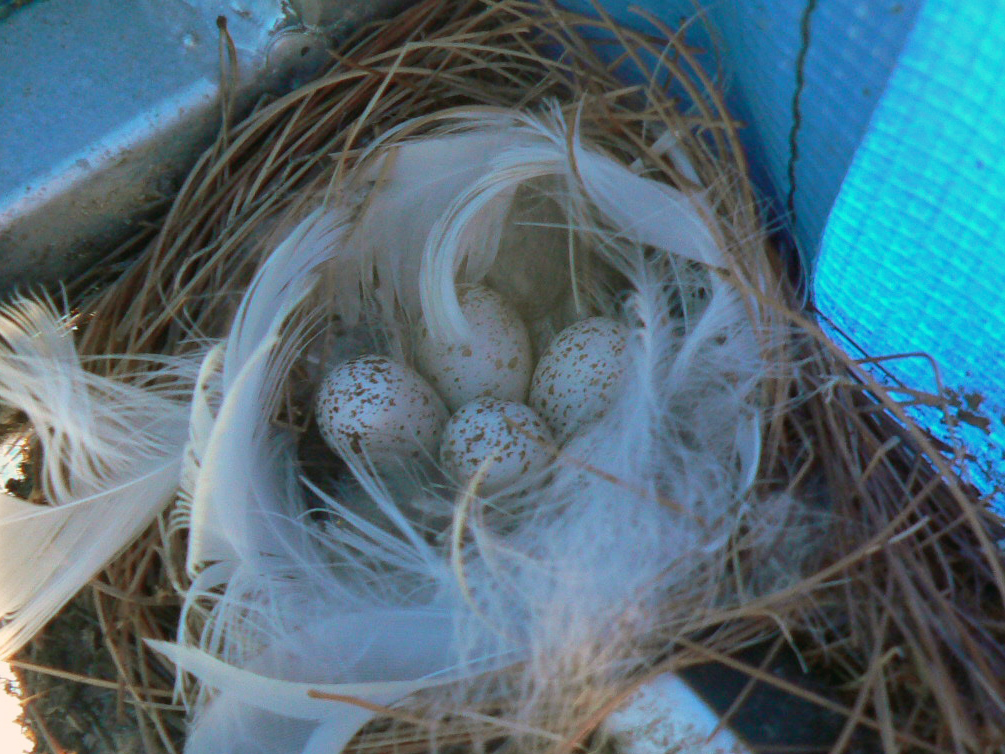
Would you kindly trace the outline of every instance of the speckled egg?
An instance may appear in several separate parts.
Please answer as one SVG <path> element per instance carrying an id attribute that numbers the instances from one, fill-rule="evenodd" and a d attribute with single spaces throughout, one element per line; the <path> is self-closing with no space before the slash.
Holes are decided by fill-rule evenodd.
<path id="1" fill-rule="evenodd" d="M 564 440 L 584 426 L 602 417 L 612 404 L 628 362 L 627 345 L 628 331 L 626 327 L 613 319 L 602 317 L 591 317 L 578 322 L 560 332 L 541 356 L 531 382 L 529 404 L 546 422 L 560 440 Z"/>
<path id="2" fill-rule="evenodd" d="M 467 342 L 445 342 L 434 338 L 424 325 L 419 327 L 416 334 L 414 357 L 416 368 L 435 388 L 451 411 L 455 411 L 475 398 L 485 396 L 518 402 L 525 400 L 533 368 L 530 339 L 525 325 L 515 310 L 498 293 L 484 286 L 464 286 L 459 291 L 460 307 L 471 328 L 472 336 Z"/>
<path id="3" fill-rule="evenodd" d="M 334 369 L 322 382 L 315 403 L 316 419 L 323 438 L 332 449 L 341 453 L 346 448 L 354 453 L 367 455 L 374 463 L 380 465 L 393 458 L 434 457 L 448 413 L 440 398 L 429 384 L 415 371 L 384 356 L 365 355 L 343 363 Z"/>
<path id="4" fill-rule="evenodd" d="M 525 404 L 491 398 L 481 397 L 465 405 L 450 418 L 444 428 L 440 451 L 440 459 L 445 472 L 461 485 L 466 484 L 486 461 L 491 462 L 479 489 L 482 494 L 493 494 L 519 480 L 522 475 L 540 470 L 550 461 L 554 441 L 545 423 Z"/>

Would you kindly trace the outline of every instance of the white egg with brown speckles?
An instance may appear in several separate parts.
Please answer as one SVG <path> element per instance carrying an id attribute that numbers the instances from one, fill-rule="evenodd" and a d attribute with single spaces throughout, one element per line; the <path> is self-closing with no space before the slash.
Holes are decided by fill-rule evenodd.
<path id="1" fill-rule="evenodd" d="M 577 322 L 559 333 L 541 356 L 531 382 L 529 404 L 546 422 L 560 440 L 564 440 L 585 426 L 601 418 L 614 402 L 623 376 L 628 366 L 628 328 L 615 320 L 604 317 L 592 317 Z"/>
<path id="2" fill-rule="evenodd" d="M 462 286 L 458 292 L 461 310 L 471 329 L 471 337 L 463 342 L 449 342 L 435 339 L 424 324 L 417 329 L 414 353 L 415 367 L 434 386 L 452 412 L 476 398 L 485 396 L 521 402 L 525 400 L 533 368 L 531 344 L 527 329 L 515 309 L 499 294 L 484 286 Z"/>
<path id="3" fill-rule="evenodd" d="M 554 441 L 545 423 L 525 404 L 483 397 L 466 404 L 449 419 L 444 428 L 440 451 L 440 459 L 445 472 L 461 485 L 466 485 L 484 465 L 484 475 L 479 486 L 479 493 L 493 494 L 515 483 L 523 476 L 542 470 L 551 460 Z"/>
<path id="4" fill-rule="evenodd" d="M 447 414 L 446 408 L 431 386 L 415 371 L 384 356 L 365 355 L 343 363 L 330 372 L 320 385 L 315 404 L 315 414 L 321 435 L 331 448 L 341 454 L 350 453 L 364 455 L 379 466 L 394 458 L 434 457 Z"/>

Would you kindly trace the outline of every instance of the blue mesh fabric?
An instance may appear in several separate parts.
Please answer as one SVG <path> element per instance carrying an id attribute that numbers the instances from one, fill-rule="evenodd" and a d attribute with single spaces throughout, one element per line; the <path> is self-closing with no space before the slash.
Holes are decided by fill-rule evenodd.
<path id="1" fill-rule="evenodd" d="M 944 383 L 960 397 L 960 407 L 949 412 L 964 417 L 960 430 L 970 450 L 995 477 L 1003 470 L 1005 383 L 1001 365 L 1005 363 L 1005 236 L 1001 233 L 1005 211 L 1005 161 L 1001 158 L 1005 132 L 1005 19 L 996 0 L 928 0 L 851 165 L 829 217 L 816 270 L 815 287 L 819 308 L 869 353 L 926 352 L 938 361 Z M 933 387 L 932 368 L 922 359 L 907 359 L 887 364 L 893 376 L 911 386 Z M 932 428 L 940 430 L 940 416 L 931 415 Z"/>

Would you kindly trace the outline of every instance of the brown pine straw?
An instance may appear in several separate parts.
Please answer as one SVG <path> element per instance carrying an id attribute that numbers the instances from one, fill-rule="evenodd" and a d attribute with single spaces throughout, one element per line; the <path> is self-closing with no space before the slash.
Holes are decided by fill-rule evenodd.
<path id="1" fill-rule="evenodd" d="M 848 721 L 832 752 L 848 751 L 856 728 L 873 731 L 880 751 L 993 752 L 1005 745 L 1005 575 L 996 541 L 1004 534 L 998 521 L 958 475 L 959 450 L 936 443 L 908 415 L 912 404 L 946 405 L 943 396 L 887 390 L 866 367 L 831 344 L 812 315 L 802 308 L 763 237 L 760 207 L 751 188 L 735 122 L 683 32 L 640 17 L 640 30 L 619 26 L 598 7 L 596 18 L 581 17 L 548 3 L 517 0 L 423 0 L 391 20 L 368 26 L 340 45 L 327 74 L 287 95 L 261 104 L 253 115 L 224 132 L 191 173 L 164 218 L 68 288 L 80 322 L 80 347 L 90 354 L 177 353 L 191 347 L 185 338 L 223 336 L 243 286 L 271 247 L 317 199 L 336 188 L 363 145 L 402 120 L 464 105 L 533 108 L 550 99 L 562 103 L 571 119 L 581 108 L 586 135 L 626 162 L 641 160 L 648 175 L 686 189 L 692 183 L 651 146 L 667 128 L 678 134 L 719 214 L 731 265 L 722 273 L 750 295 L 752 316 L 791 324 L 792 339 L 767 345 L 781 368 L 762 396 L 767 416 L 760 491 L 792 493 L 819 515 L 806 572 L 764 595 L 756 587 L 758 564 L 746 562 L 742 535 L 733 543 L 732 591 L 753 595 L 738 607 L 704 608 L 667 630 L 675 650 L 652 666 L 652 674 L 713 660 L 744 671 L 756 684 L 767 684 L 838 713 Z M 179 595 L 186 585 L 183 538 L 168 534 L 168 512 L 95 581 L 92 598 L 125 700 L 135 705 L 147 753 L 180 752 L 181 712 L 164 704 L 174 672 L 141 641 L 175 636 Z M 736 658 L 738 650 L 766 641 L 791 647 L 809 670 L 828 681 L 834 695 L 824 698 Z M 557 752 L 589 750 L 595 728 L 632 688 L 583 692 L 580 720 L 557 739 L 543 718 L 539 749 Z M 390 711 L 352 745 L 359 752 L 426 752 L 433 737 L 429 727 Z M 486 710 L 472 710 L 461 726 L 440 719 L 434 739 L 443 745 L 507 737 L 507 723 Z M 684 113 L 666 89 L 668 79 L 693 102 Z M 627 84 L 614 74 L 629 63 L 647 75 Z M 778 547 L 807 547 L 780 527 Z M 107 359 L 93 367 L 117 372 L 136 365 Z"/>

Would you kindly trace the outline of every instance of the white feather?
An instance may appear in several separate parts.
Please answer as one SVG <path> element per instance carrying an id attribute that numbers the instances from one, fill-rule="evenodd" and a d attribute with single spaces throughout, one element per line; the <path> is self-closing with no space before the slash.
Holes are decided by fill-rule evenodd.
<path id="1" fill-rule="evenodd" d="M 408 142 L 406 147 L 382 148 L 401 128 L 387 133 L 367 150 L 372 157 L 349 182 L 354 191 L 371 191 L 364 198 L 348 197 L 360 203 L 360 215 L 353 232 L 343 238 L 334 256 L 351 263 L 349 269 L 341 275 L 337 307 L 347 320 L 352 321 L 351 313 L 360 306 L 360 298 L 378 301 L 383 311 L 389 312 L 399 305 L 410 318 L 419 313 L 419 291 L 415 284 L 422 259 L 422 251 L 433 226 L 448 209 L 459 193 L 485 172 L 494 155 L 510 146 L 514 135 L 503 129 L 490 133 L 427 137 Z M 483 216 L 483 232 L 489 241 L 499 238 L 508 203 L 504 201 L 492 206 L 490 215 Z"/>
<path id="2" fill-rule="evenodd" d="M 225 663 L 205 652 L 162 642 L 150 642 L 151 646 L 219 693 L 203 712 L 186 744 L 186 753 L 195 754 L 260 751 L 273 754 L 340 751 L 366 722 L 374 717 L 374 712 L 351 702 L 319 697 L 323 693 L 388 707 L 414 692 L 452 683 L 496 667 L 499 663 L 483 662 L 462 666 L 456 665 L 449 646 L 453 616 L 449 610 L 435 609 L 379 610 L 343 615 L 335 613 L 275 640 L 268 649 L 241 667 Z M 279 727 L 283 732 L 282 738 L 269 733 Z"/>
<path id="3" fill-rule="evenodd" d="M 208 543 L 201 539 L 211 532 L 210 527 L 192 527 L 192 500 L 194 489 L 199 477 L 202 461 L 209 443 L 219 407 L 221 388 L 220 384 L 224 353 L 223 344 L 218 343 L 209 349 L 200 367 L 192 395 L 189 419 L 188 436 L 179 477 L 178 503 L 171 512 L 169 526 L 171 531 L 188 530 L 189 538 L 186 555 L 187 573 L 194 578 L 197 563 L 210 559 L 205 555 L 224 545 Z"/>
<path id="4" fill-rule="evenodd" d="M 109 561 L 132 542 L 171 499 L 177 486 L 193 373 L 186 360 L 165 360 L 147 373 L 112 379 L 86 371 L 74 348 L 70 322 L 59 317 L 48 302 L 21 298 L 0 309 L 0 401 L 26 412 L 41 446 L 41 491 L 49 505 L 36 505 L 4 494 L 0 503 L 0 658 L 16 652 Z"/>
<path id="5" fill-rule="evenodd" d="M 432 682 L 415 680 L 414 667 L 425 668 L 452 643 L 452 611 L 436 608 L 447 620 L 433 623 L 420 643 L 411 642 L 431 608 L 428 596 L 403 607 L 375 602 L 379 590 L 371 574 L 338 565 L 330 543 L 320 542 L 317 531 L 298 520 L 308 507 L 299 481 L 292 433 L 270 424 L 278 389 L 309 336 L 310 326 L 286 328 L 287 320 L 311 294 L 319 261 L 334 257 L 351 264 L 359 247 L 341 246 L 347 235 L 337 213 L 317 212 L 281 245 L 259 272 L 241 306 L 226 345 L 219 407 L 207 438 L 190 444 L 192 483 L 190 568 L 197 576 L 187 600 L 187 611 L 198 601 L 210 604 L 211 622 L 194 642 L 206 651 L 174 654 L 180 665 L 219 693 L 199 718 L 189 742 L 189 751 L 242 751 L 249 732 L 296 708 L 300 717 L 319 721 L 306 740 L 341 745 L 371 714 L 329 702 L 321 704 L 269 690 L 271 680 L 256 673 L 254 684 L 246 669 L 259 667 L 280 650 L 284 661 L 273 670 L 288 679 L 295 672 L 289 658 L 310 661 L 299 665 L 321 677 L 338 678 L 349 672 L 363 681 L 392 672 L 407 677 L 406 692 Z M 421 541 L 414 534 L 399 543 L 393 535 L 370 531 L 371 538 L 356 542 L 373 562 L 382 557 L 401 565 L 403 558 L 413 560 L 413 571 L 428 573 L 428 554 L 409 555 Z M 361 659 L 377 645 L 400 649 L 413 662 L 389 661 L 386 652 L 370 662 Z M 454 655 L 434 663 L 423 674 L 459 665 Z M 263 691 L 258 707 L 247 704 L 246 688 Z M 399 698 L 384 691 L 370 700 L 383 704 Z M 221 737 L 218 730 L 243 730 L 242 735 Z"/>

